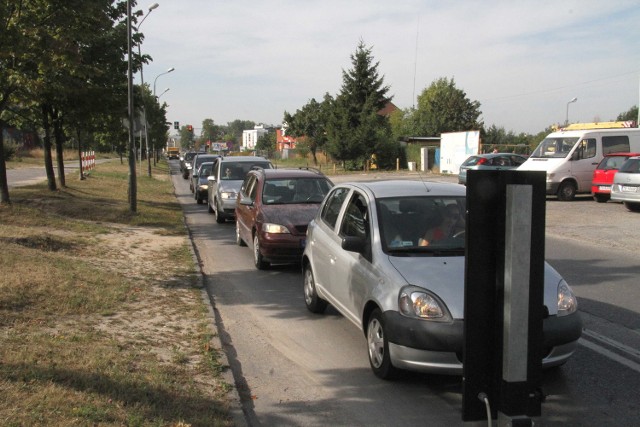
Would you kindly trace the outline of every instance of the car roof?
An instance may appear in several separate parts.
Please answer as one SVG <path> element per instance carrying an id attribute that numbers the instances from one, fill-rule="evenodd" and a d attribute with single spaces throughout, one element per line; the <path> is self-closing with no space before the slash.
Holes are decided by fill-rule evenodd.
<path id="1" fill-rule="evenodd" d="M 263 169 L 255 171 L 255 173 L 263 173 L 266 179 L 287 178 L 320 178 L 329 179 L 319 171 L 311 169 L 303 168 L 280 168 L 278 169 Z"/>
<path id="2" fill-rule="evenodd" d="M 614 152 L 616 153 L 611 153 L 605 154 L 605 157 L 622 156 L 632 157 L 635 156 L 640 156 L 640 153 L 636 152 Z"/>
<path id="3" fill-rule="evenodd" d="M 458 184 L 431 181 L 407 180 L 378 180 L 374 181 L 368 181 L 345 183 L 337 186 L 343 185 L 356 187 L 373 193 L 375 198 L 401 197 L 422 196 L 460 196 L 464 197 L 466 194 L 466 187 Z"/>
<path id="4" fill-rule="evenodd" d="M 222 157 L 220 161 L 224 163 L 225 162 L 237 162 L 258 161 L 268 161 L 266 158 L 257 156 L 229 156 L 225 157 Z"/>

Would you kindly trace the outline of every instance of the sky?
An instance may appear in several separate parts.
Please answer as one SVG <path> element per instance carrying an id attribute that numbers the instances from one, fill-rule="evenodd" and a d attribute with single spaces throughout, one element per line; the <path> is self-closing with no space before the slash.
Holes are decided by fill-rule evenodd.
<path id="1" fill-rule="evenodd" d="M 417 97 L 438 78 L 453 79 L 457 88 L 465 92 L 468 100 L 480 102 L 481 119 L 487 127 L 494 125 L 516 133 L 537 133 L 554 124 L 569 122 L 610 121 L 637 104 L 640 96 L 640 3 L 636 0 L 557 0 L 553 1 L 529 0 L 438 1 L 432 0 L 158 0 L 159 7 L 151 11 L 139 29 L 146 36 L 141 49 L 154 60 L 144 67 L 144 79 L 167 106 L 167 121 L 193 125 L 197 136 L 205 118 L 222 125 L 237 119 L 280 126 L 285 111 L 293 113 L 314 98 L 320 102 L 326 92 L 335 97 L 340 91 L 343 72 L 352 68 L 351 58 L 361 40 L 369 47 L 394 104 L 403 110 L 417 105 Z M 152 0 L 133 7 L 146 11 Z M 164 74 L 172 66 L 175 71 Z"/>

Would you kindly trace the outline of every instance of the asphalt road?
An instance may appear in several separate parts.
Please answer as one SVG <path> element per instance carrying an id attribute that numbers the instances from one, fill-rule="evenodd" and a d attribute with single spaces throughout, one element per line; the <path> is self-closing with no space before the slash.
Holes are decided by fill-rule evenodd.
<path id="1" fill-rule="evenodd" d="M 395 382 L 380 381 L 372 374 L 367 360 L 365 339 L 355 327 L 330 307 L 325 315 L 313 315 L 305 309 L 302 292 L 302 275 L 295 267 L 277 267 L 260 272 L 253 266 L 250 248 L 236 246 L 234 223 L 217 224 L 204 205 L 196 205 L 187 184 L 177 172 L 177 162 L 171 162 L 177 198 L 183 206 L 187 223 L 199 255 L 209 294 L 214 301 L 217 327 L 232 368 L 248 425 L 461 425 L 462 378 L 407 373 Z M 586 198 L 573 202 L 559 202 L 550 197 L 547 202 L 546 259 L 566 278 L 577 294 L 586 328 L 575 355 L 564 367 L 544 372 L 543 391 L 547 397 L 542 407 L 544 425 L 625 426 L 636 425 L 640 410 L 640 302 L 637 276 L 640 271 L 637 259 L 640 215 L 628 212 L 619 204 L 598 204 Z M 333 180 L 366 178 L 361 175 Z M 451 181 L 452 177 L 431 177 Z"/>

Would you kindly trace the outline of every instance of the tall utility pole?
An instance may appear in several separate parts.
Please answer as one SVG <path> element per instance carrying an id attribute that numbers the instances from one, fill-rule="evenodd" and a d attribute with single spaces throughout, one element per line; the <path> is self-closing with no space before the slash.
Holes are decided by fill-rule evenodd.
<path id="1" fill-rule="evenodd" d="M 131 1 L 127 0 L 127 42 L 128 64 L 128 116 L 129 126 L 128 130 L 129 136 L 128 148 L 129 160 L 129 169 L 128 196 L 130 207 L 130 211 L 134 213 L 137 211 L 137 188 L 134 140 L 134 114 L 133 91 L 132 56 L 132 36 L 131 13 Z"/>

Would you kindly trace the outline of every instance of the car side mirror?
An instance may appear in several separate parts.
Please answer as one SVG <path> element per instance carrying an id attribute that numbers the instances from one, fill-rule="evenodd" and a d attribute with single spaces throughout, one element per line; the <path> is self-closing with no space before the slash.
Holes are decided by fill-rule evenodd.
<path id="1" fill-rule="evenodd" d="M 251 198 L 247 196 L 240 195 L 239 203 L 242 205 L 248 206 L 252 206 L 253 204 L 253 200 L 251 200 Z"/>
<path id="2" fill-rule="evenodd" d="M 197 172 L 196 174 L 195 172 L 193 175 L 194 178 L 197 178 L 198 176 Z"/>
<path id="3" fill-rule="evenodd" d="M 363 238 L 355 236 L 346 236 L 342 238 L 341 248 L 347 251 L 363 254 L 366 246 L 366 242 Z"/>

